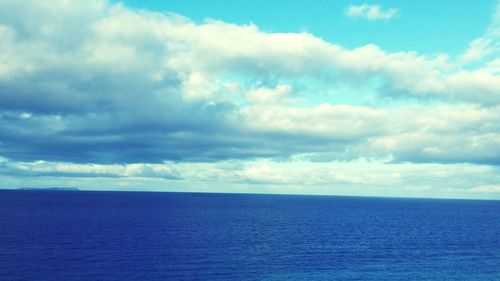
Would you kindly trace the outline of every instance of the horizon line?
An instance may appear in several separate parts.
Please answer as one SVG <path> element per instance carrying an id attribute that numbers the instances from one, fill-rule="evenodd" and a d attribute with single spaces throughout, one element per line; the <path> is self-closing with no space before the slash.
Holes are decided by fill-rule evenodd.
<path id="1" fill-rule="evenodd" d="M 0 191 L 25 191 L 64 192 L 114 192 L 137 193 L 177 193 L 200 194 L 210 194 L 233 195 L 271 195 L 294 196 L 301 196 L 346 197 L 372 198 L 377 199 L 417 199 L 440 200 L 456 200 L 479 201 L 500 201 L 500 198 L 474 198 L 452 197 L 429 197 L 407 196 L 374 195 L 356 195 L 334 194 L 287 193 L 273 193 L 251 192 L 229 192 L 207 191 L 178 191 L 164 190 L 166 191 L 158 190 L 124 190 L 112 189 L 108 190 L 96 189 L 84 189 L 73 187 L 19 187 L 17 188 L 0 188 Z"/>

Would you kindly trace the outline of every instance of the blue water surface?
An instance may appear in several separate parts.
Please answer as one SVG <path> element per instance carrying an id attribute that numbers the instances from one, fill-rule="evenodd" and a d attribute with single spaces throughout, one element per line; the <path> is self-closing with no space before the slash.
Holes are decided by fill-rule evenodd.
<path id="1" fill-rule="evenodd" d="M 0 191 L 0 280 L 453 280 L 500 280 L 500 201 L 416 199 L 318 196 L 126 192 L 18 191 Z"/>

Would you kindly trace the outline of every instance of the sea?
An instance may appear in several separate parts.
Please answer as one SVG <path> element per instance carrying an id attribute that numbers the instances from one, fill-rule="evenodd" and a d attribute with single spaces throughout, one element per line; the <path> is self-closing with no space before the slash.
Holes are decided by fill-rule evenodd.
<path id="1" fill-rule="evenodd" d="M 500 201 L 318 196 L 193 193 L 2 190 L 0 194 L 0 280 L 224 280 L 482 280 L 500 280 Z"/>

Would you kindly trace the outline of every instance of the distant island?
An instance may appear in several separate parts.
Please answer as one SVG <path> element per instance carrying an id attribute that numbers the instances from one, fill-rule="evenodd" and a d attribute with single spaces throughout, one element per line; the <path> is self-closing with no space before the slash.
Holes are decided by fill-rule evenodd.
<path id="1" fill-rule="evenodd" d="M 26 187 L 20 187 L 22 188 L 18 188 L 18 190 L 24 190 L 43 191 L 79 191 L 79 189 L 74 187 L 48 187 L 44 188 Z"/>

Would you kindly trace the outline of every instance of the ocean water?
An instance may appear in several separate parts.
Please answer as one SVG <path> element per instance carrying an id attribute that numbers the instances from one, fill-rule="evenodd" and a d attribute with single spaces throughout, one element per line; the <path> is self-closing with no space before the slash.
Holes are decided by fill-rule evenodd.
<path id="1" fill-rule="evenodd" d="M 0 280 L 250 280 L 500 280 L 500 201 L 448 200 L 314 196 L 173 193 L 34 191 L 0 191 Z"/>

